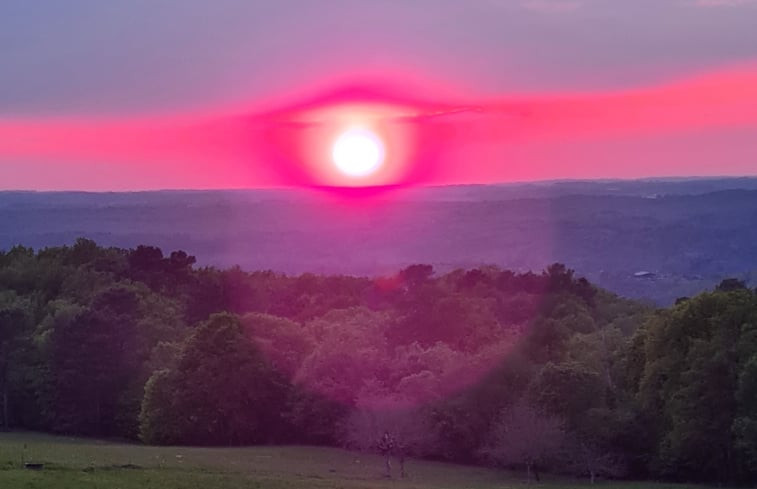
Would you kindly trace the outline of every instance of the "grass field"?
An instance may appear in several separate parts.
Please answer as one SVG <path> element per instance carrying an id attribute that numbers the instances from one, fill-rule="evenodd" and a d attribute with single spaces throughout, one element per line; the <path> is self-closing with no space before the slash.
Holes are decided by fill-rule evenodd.
<path id="1" fill-rule="evenodd" d="M 118 489 L 231 488 L 289 489 L 308 488 L 370 489 L 377 488 L 419 489 L 432 488 L 489 489 L 527 486 L 523 475 L 479 468 L 423 461 L 409 461 L 407 465 L 408 477 L 404 480 L 384 478 L 382 458 L 336 449 L 292 446 L 280 447 L 222 448 L 154 447 L 25 433 L 0 433 L 0 489 L 64 488 L 69 489 L 110 488 Z M 664 489 L 672 484 L 624 483 L 602 483 L 603 488 L 632 489 L 647 487 Z M 589 486 L 581 481 L 555 479 L 542 484 L 546 488 L 557 489 Z M 22 461 L 44 463 L 44 469 L 35 471 L 23 468 Z"/>

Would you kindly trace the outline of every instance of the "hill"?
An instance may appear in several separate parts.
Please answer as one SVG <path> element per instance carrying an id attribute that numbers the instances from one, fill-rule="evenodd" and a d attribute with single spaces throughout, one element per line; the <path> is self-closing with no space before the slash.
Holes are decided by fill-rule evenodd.
<path id="1" fill-rule="evenodd" d="M 725 277 L 734 276 L 753 283 L 757 258 L 757 228 L 747 223 L 757 222 L 757 179 L 721 179 L 559 182 L 408 189 L 379 194 L 367 199 L 338 198 L 329 192 L 270 190 L 138 192 L 134 193 L 0 192 L 0 250 L 19 244 L 36 248 L 73 243 L 77 237 L 87 237 L 107 246 L 133 247 L 146 242 L 168 249 L 183 249 L 198 258 L 200 264 L 224 267 L 238 265 L 247 270 L 266 269 L 290 273 L 388 274 L 413 263 L 430 263 L 439 271 L 493 264 L 516 271 L 539 270 L 554 262 L 565 263 L 598 285 L 628 297 L 651 300 L 663 306 L 711 287 Z"/>

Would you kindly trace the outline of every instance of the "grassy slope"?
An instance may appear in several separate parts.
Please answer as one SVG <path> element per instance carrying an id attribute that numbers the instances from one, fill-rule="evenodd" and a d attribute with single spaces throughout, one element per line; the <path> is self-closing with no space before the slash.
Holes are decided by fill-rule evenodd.
<path id="1" fill-rule="evenodd" d="M 145 489 L 200 488 L 206 489 L 221 488 L 328 488 L 357 489 L 388 488 L 454 488 L 477 489 L 525 486 L 522 476 L 498 471 L 440 463 L 413 461 L 408 462 L 409 478 L 404 480 L 385 480 L 382 476 L 383 465 L 380 458 L 336 449 L 303 447 L 202 448 L 150 447 L 25 433 L 0 434 L 0 489 L 63 488 L 80 489 L 99 488 Z M 20 469 L 24 452 L 25 461 L 45 462 L 45 469 L 40 472 Z M 544 485 L 556 489 L 585 485 L 575 481 L 552 481 Z M 614 483 L 604 486 L 622 489 L 634 489 L 654 485 L 643 483 Z M 667 486 L 654 484 L 655 489 L 662 489 Z"/>

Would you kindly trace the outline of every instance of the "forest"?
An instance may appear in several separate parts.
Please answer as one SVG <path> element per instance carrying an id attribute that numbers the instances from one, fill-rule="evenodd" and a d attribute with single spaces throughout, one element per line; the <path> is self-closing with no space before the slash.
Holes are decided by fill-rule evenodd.
<path id="1" fill-rule="evenodd" d="M 412 265 L 387 276 L 298 275 L 197 266 L 195 258 L 180 250 L 165 255 L 160 248 L 145 245 L 130 249 L 100 246 L 83 238 L 73 245 L 34 249 L 18 246 L 0 253 L 0 426 L 7 430 L 28 430 L 165 445 L 239 446 L 261 444 L 308 444 L 337 446 L 383 453 L 403 473 L 406 456 L 523 470 L 533 480 L 548 472 L 597 479 L 649 479 L 751 486 L 757 482 L 757 294 L 738 279 L 725 279 L 713 291 L 679 299 L 670 308 L 657 308 L 607 293 L 558 262 L 537 273 L 515 272 L 491 266 L 437 273 L 431 265 Z"/>
<path id="2" fill-rule="evenodd" d="M 725 277 L 735 277 L 757 286 L 757 226 L 743 226 L 757 217 L 757 178 L 671 181 L 583 181 L 409 188 L 377 195 L 367 200 L 341 199 L 329 192 L 302 192 L 292 189 L 89 193 L 85 192 L 0 192 L 0 250 L 21 244 L 37 249 L 71 244 L 82 235 L 108 247 L 133 248 L 145 243 L 167 250 L 182 249 L 197 257 L 199 265 L 225 269 L 237 265 L 246 270 L 272 270 L 298 276 L 303 273 L 385 276 L 416 263 L 432 264 L 438 274 L 490 264 L 520 272 L 539 271 L 552 262 L 565 263 L 596 285 L 626 297 L 670 307 L 679 296 L 692 296 L 714 287 Z"/>

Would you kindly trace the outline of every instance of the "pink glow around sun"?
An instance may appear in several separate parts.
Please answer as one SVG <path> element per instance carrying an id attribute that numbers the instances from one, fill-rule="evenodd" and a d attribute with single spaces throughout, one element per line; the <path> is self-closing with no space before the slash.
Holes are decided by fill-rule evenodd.
<path id="1" fill-rule="evenodd" d="M 434 90 L 408 90 L 379 85 L 347 85 L 286 103 L 272 101 L 267 105 L 158 116 L 42 118 L 0 116 L 0 180 L 9 188 L 64 189 L 228 188 L 281 186 L 338 189 L 349 195 L 360 195 L 376 188 L 437 184 L 479 183 L 560 178 L 634 178 L 648 176 L 754 174 L 754 161 L 746 156 L 757 152 L 757 143 L 751 135 L 757 124 L 757 64 L 697 74 L 659 84 L 612 91 L 577 93 L 513 94 L 498 97 L 470 98 L 436 94 Z"/>

